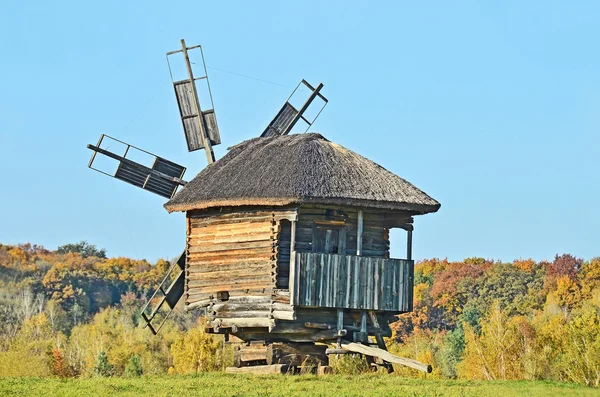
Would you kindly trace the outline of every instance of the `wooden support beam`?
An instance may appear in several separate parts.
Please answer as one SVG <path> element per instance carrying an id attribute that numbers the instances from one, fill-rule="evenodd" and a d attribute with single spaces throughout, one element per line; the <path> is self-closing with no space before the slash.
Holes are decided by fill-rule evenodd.
<path id="1" fill-rule="evenodd" d="M 289 372 L 290 366 L 283 364 L 275 364 L 273 365 L 263 365 L 243 367 L 238 368 L 234 367 L 228 367 L 225 369 L 225 373 L 230 374 L 284 374 Z"/>
<path id="2" fill-rule="evenodd" d="M 381 332 L 375 332 L 375 337 L 379 348 L 386 350 L 387 350 L 383 337 Z M 380 326 L 377 317 L 376 313 L 373 311 L 369 311 L 370 318 L 373 325 L 376 329 L 380 329 Z"/>
<path id="3" fill-rule="evenodd" d="M 369 311 L 370 318 L 373 325 L 378 331 L 375 332 L 375 336 L 377 343 L 378 347 L 383 350 L 387 351 L 387 347 L 383 338 L 378 320 L 377 315 L 374 311 Z M 384 366 L 386 367 L 389 373 L 393 373 L 393 366 L 387 362 L 383 361 Z"/>
<path id="4" fill-rule="evenodd" d="M 295 221 L 291 221 L 291 232 L 290 251 L 290 258 L 291 256 L 295 250 L 296 230 L 296 221 L 294 220 Z"/>
<path id="5" fill-rule="evenodd" d="M 415 360 L 400 357 L 381 349 L 357 343 L 342 342 L 342 348 L 357 353 L 379 358 L 385 361 L 402 365 L 427 373 L 432 373 L 432 366 L 427 364 L 422 363 Z"/>
<path id="6" fill-rule="evenodd" d="M 319 323 L 309 322 L 305 322 L 304 325 L 307 328 L 320 329 L 325 330 L 329 330 L 334 328 L 330 325 L 332 324 L 324 323 Z"/>
<path id="7" fill-rule="evenodd" d="M 362 209 L 358 211 L 357 232 L 357 256 L 361 255 L 362 248 L 363 230 L 363 220 L 364 218 Z"/>
<path id="8" fill-rule="evenodd" d="M 326 349 L 326 354 L 329 355 L 348 354 L 355 354 L 354 352 L 341 348 L 330 348 Z"/>
<path id="9" fill-rule="evenodd" d="M 407 260 L 412 260 L 412 230 L 408 230 L 407 233 Z"/>
<path id="10" fill-rule="evenodd" d="M 344 329 L 344 313 L 343 309 L 337 309 L 337 331 L 340 332 Z M 340 335 L 337 340 L 337 345 L 339 349 L 341 346 L 341 342 L 342 340 Z"/>

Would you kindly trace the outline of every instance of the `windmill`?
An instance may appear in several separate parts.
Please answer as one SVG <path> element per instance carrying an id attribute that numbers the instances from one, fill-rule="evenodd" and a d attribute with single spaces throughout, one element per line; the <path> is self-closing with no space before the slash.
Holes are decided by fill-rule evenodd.
<path id="1" fill-rule="evenodd" d="M 178 107 L 188 151 L 204 150 L 209 165 L 216 161 L 213 146 L 221 144 L 221 139 L 215 112 L 204 54 L 201 45 L 188 46 L 182 38 L 180 49 L 165 53 Z M 103 133 L 95 145 L 86 145 L 93 152 L 88 167 L 94 170 L 156 194 L 167 199 L 173 198 L 180 187 L 188 183 L 183 179 L 186 167 Z M 298 121 L 304 121 L 310 127 L 323 110 L 328 101 L 320 92 L 324 84 L 318 84 L 316 88 L 303 79 L 295 88 L 280 110 L 266 128 L 261 137 L 281 136 L 290 133 Z M 169 270 L 157 289 L 142 310 L 142 316 L 150 330 L 155 334 L 160 330 L 180 299 L 184 292 L 186 256 L 184 252 Z M 170 57 L 182 55 L 188 77 L 181 80 L 174 80 Z M 196 77 L 193 70 L 189 52 L 198 49 L 202 60 L 202 73 Z M 116 162 L 116 171 L 110 172 L 96 167 L 97 154 Z M 290 101 L 302 86 L 311 93 L 297 110 Z M 316 98 L 320 98 L 323 104 L 311 121 L 304 116 L 306 112 Z M 203 83 L 208 93 L 209 102 L 208 106 L 201 104 L 198 89 L 198 83 Z M 157 327 L 153 322 L 165 302 L 169 311 Z M 159 298 L 154 307 L 148 311 L 155 298 Z M 140 157 L 146 157 L 145 163 L 135 160 Z M 115 147 L 123 149 L 116 152 Z"/>
<path id="2" fill-rule="evenodd" d="M 167 53 L 167 58 L 182 54 L 188 78 L 176 80 L 171 76 L 188 151 L 204 150 L 208 165 L 189 182 L 183 180 L 186 167 L 103 134 L 96 145 L 87 145 L 93 152 L 89 167 L 168 199 L 164 206 L 167 212 L 186 212 L 186 247 L 143 309 L 142 317 L 152 332 L 157 334 L 182 296 L 187 310 L 203 309 L 207 319 L 206 332 L 236 337 L 246 343 L 235 350 L 233 372 L 245 372 L 248 368 L 266 364 L 273 373 L 302 365 L 309 359 L 325 364 L 331 354 L 362 354 L 371 358 L 370 364 L 391 370 L 391 362 L 431 373 L 431 366 L 388 353 L 383 337 L 392 335 L 391 322 L 413 309 L 414 262 L 412 255 L 413 217 L 438 211 L 440 203 L 415 186 L 372 161 L 315 133 L 288 135 L 298 122 L 305 122 L 309 129 L 328 102 L 321 92 L 323 84 L 313 86 L 304 79 L 299 83 L 261 135 L 233 146 L 224 157 L 216 161 L 212 146 L 222 143 L 201 46 L 188 47 L 181 39 L 181 49 Z M 390 231 L 393 227 L 406 231 L 406 258 L 390 258 Z M 195 77 L 188 54 L 198 48 L 202 58 L 203 74 Z M 107 173 L 94 165 L 99 156 L 117 162 L 116 171 Z M 209 99 L 201 104 L 197 86 L 204 83 Z M 313 117 L 308 116 L 308 110 L 317 98 L 323 104 Z M 166 302 L 168 311 L 161 321 L 156 317 Z M 145 164 L 137 160 L 140 153 L 148 159 Z"/>

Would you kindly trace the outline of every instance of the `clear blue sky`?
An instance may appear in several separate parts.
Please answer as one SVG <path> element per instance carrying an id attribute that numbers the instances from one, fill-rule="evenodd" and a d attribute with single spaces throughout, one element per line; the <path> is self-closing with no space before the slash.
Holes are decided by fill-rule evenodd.
<path id="1" fill-rule="evenodd" d="M 204 46 L 223 143 L 215 152 L 221 158 L 227 147 L 260 134 L 300 78 L 326 84 L 323 92 L 331 102 L 312 129 L 406 178 L 442 203 L 439 213 L 415 218 L 415 258 L 481 256 L 509 261 L 518 258 L 547 259 L 565 251 L 586 258 L 600 255 L 600 164 L 600 2 L 529 1 L 383 2 L 286 2 L 12 1 L 3 3 L 0 18 L 0 243 L 33 242 L 50 248 L 84 239 L 108 250 L 109 255 L 152 259 L 173 257 L 183 250 L 185 241 L 184 215 L 165 212 L 162 198 L 89 170 L 87 143 L 94 143 L 103 132 L 188 166 L 188 180 L 206 165 L 202 152 L 187 153 L 164 53 L 178 48 L 180 39 Z M 392 235 L 393 255 L 403 257 L 404 241 L 400 233 Z M 222 69 L 277 83 L 282 86 L 225 73 Z"/>

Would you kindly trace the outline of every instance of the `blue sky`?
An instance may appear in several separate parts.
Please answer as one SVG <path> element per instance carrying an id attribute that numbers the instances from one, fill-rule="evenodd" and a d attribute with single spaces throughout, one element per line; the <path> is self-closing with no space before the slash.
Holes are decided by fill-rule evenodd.
<path id="1" fill-rule="evenodd" d="M 6 1 L 0 13 L 0 157 L 0 243 L 33 242 L 50 248 L 84 239 L 108 250 L 109 255 L 154 259 L 174 257 L 183 250 L 185 241 L 184 214 L 167 214 L 159 197 L 87 169 L 90 152 L 85 146 L 106 133 L 187 166 L 187 180 L 205 167 L 203 152 L 187 153 L 164 53 L 178 48 L 181 37 L 191 44 L 203 44 L 223 143 L 214 150 L 220 158 L 227 147 L 260 134 L 300 79 L 325 83 L 323 92 L 331 101 L 312 129 L 404 177 L 442 203 L 440 212 L 415 219 L 414 250 L 415 258 L 442 257 L 456 260 L 473 255 L 510 261 L 516 258 L 548 259 L 563 251 L 587 258 L 600 255 L 599 167 L 600 143 L 600 51 L 600 3 L 592 1 L 404 2 L 307 1 L 303 2 L 180 2 L 118 1 L 86 2 Z M 403 233 L 393 233 L 393 255 L 403 257 Z"/>

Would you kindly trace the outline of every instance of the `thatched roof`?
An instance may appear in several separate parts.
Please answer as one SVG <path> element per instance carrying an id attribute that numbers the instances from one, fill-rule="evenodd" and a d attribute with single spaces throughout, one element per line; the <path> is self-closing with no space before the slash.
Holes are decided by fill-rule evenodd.
<path id="1" fill-rule="evenodd" d="M 357 206 L 396 210 L 405 210 L 422 214 L 437 211 L 440 206 L 438 202 L 410 183 L 368 159 L 326 139 L 319 134 L 309 133 L 267 138 L 255 138 L 236 145 L 221 159 L 205 168 L 164 206 L 170 212 L 229 206 L 250 206 L 255 205 L 276 206 L 292 204 L 313 203 Z"/>

